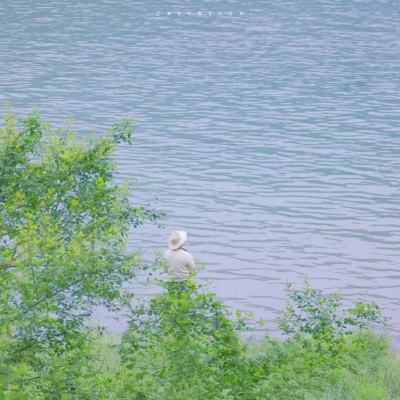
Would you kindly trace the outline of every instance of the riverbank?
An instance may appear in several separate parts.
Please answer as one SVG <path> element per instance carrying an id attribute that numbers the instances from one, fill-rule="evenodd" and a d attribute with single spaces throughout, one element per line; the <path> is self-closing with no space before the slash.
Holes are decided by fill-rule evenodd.
<path id="1" fill-rule="evenodd" d="M 166 291 L 157 295 L 146 305 L 133 312 L 130 328 L 122 335 L 93 330 L 92 335 L 91 370 L 96 372 L 96 381 L 103 382 L 102 390 L 106 391 L 109 399 L 198 399 L 231 400 L 400 400 L 400 357 L 392 350 L 389 336 L 371 329 L 369 322 L 380 320 L 379 309 L 373 305 L 359 302 L 347 312 L 340 311 L 340 301 L 334 294 L 324 294 L 309 287 L 292 292 L 293 304 L 282 314 L 279 325 L 286 337 L 277 340 L 267 335 L 261 339 L 244 339 L 239 332 L 246 327 L 242 315 L 232 318 L 223 305 L 212 293 L 203 292 L 194 284 L 182 293 L 165 283 Z M 96 398 L 103 398 L 100 391 Z"/>
<path id="2" fill-rule="evenodd" d="M 299 341 L 276 341 L 268 338 L 248 341 L 244 342 L 247 362 L 257 365 L 263 376 L 255 390 L 260 392 L 252 399 L 275 399 L 342 400 L 393 400 L 400 399 L 400 358 L 390 347 L 390 342 L 386 336 L 368 331 L 348 338 L 347 345 L 341 349 L 337 357 L 341 362 L 334 361 L 334 368 L 331 363 L 317 344 L 312 352 Z M 103 377 L 116 377 L 122 374 L 124 369 L 119 350 L 121 345 L 122 335 L 94 332 L 93 337 L 94 344 L 93 349 L 94 362 L 92 368 L 100 372 Z M 157 397 L 148 396 L 143 398 L 152 399 Z"/>

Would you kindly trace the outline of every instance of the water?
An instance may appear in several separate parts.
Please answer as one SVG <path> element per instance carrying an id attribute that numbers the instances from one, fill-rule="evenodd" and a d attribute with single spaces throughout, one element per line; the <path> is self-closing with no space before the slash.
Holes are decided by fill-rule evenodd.
<path id="1" fill-rule="evenodd" d="M 318 2 L 198 1 L 177 2 L 77 1 L 2 1 L 0 5 L 0 104 L 10 101 L 18 112 L 40 104 L 44 117 L 57 123 L 74 115 L 77 127 L 102 132 L 116 120 L 134 111 L 139 122 L 134 145 L 120 148 L 116 156 L 119 181 L 138 179 L 132 201 L 164 208 L 168 213 L 164 230 L 149 225 L 132 233 L 128 246 L 146 248 L 145 258 L 151 260 L 156 249 L 163 248 L 170 230 L 183 227 L 189 233 L 188 249 L 207 263 L 199 278 L 203 281 L 211 279 L 214 290 L 234 308 L 254 311 L 256 316 L 271 320 L 285 304 L 284 282 L 300 283 L 306 275 L 314 286 L 342 292 L 347 300 L 364 299 L 377 301 L 392 318 L 391 328 L 400 333 L 400 240 L 400 228 L 399 41 L 400 17 L 397 1 L 322 1 Z M 223 15 L 166 15 L 170 11 L 221 11 Z M 132 289 L 150 293 L 152 288 L 144 289 L 133 283 Z"/>

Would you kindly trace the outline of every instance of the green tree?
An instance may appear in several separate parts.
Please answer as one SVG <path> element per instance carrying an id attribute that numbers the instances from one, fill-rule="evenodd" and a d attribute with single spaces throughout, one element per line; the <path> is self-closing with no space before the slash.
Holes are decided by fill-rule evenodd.
<path id="1" fill-rule="evenodd" d="M 130 226 L 136 227 L 148 220 L 157 220 L 162 214 L 151 209 L 130 205 L 128 188 L 113 182 L 114 164 L 110 157 L 119 142 L 130 142 L 132 135 L 132 119 L 126 120 L 112 126 L 107 135 L 79 141 L 68 128 L 55 129 L 40 119 L 39 112 L 35 111 L 17 119 L 12 113 L 6 114 L 4 124 L 0 128 L 0 384 L 7 398 L 21 398 L 29 383 L 38 382 L 45 375 L 49 376 L 57 370 L 57 361 L 70 352 L 85 347 L 86 339 L 82 325 L 94 306 L 120 307 L 126 299 L 121 290 L 121 284 L 132 277 L 139 266 L 139 252 L 125 252 L 126 239 Z M 51 398 L 62 398 L 60 392 L 70 390 L 67 386 Z"/>

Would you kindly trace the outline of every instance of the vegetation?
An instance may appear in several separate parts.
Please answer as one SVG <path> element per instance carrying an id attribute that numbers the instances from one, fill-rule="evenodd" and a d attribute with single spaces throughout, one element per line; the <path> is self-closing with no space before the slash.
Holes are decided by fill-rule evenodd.
<path id="1" fill-rule="evenodd" d="M 370 331 L 372 324 L 385 322 L 377 305 L 360 302 L 345 310 L 338 294 L 326 294 L 307 285 L 300 291 L 289 288 L 289 305 L 281 315 L 278 323 L 286 339 L 277 340 L 267 336 L 261 340 L 245 341 L 240 334 L 247 322 L 239 312 L 234 318 L 216 296 L 193 280 L 183 285 L 160 281 L 162 291 L 146 302 L 135 301 L 121 289 L 124 282 L 133 277 L 140 264 L 139 252 L 126 253 L 125 246 L 128 230 L 147 221 L 157 221 L 163 214 L 153 210 L 129 204 L 127 188 L 115 184 L 112 178 L 113 166 L 110 157 L 117 143 L 131 141 L 133 121 L 127 120 L 113 126 L 108 135 L 79 142 L 67 128 L 55 129 L 42 121 L 35 111 L 20 120 L 8 114 L 0 134 L 0 399 L 147 400 L 292 400 L 400 400 L 400 360 L 390 349 L 387 337 Z M 129 329 L 121 336 L 114 335 L 102 329 L 89 328 L 86 322 L 93 306 L 100 304 L 114 310 L 129 310 Z"/>
<path id="2" fill-rule="evenodd" d="M 10 398 L 23 398 L 33 393 L 27 382 L 34 382 L 46 398 L 61 398 L 64 389 L 69 391 L 70 374 L 79 374 L 79 370 L 65 370 L 66 366 L 75 364 L 75 360 L 88 345 L 83 324 L 93 305 L 103 305 L 118 308 L 129 299 L 121 291 L 121 284 L 131 278 L 139 264 L 138 252 L 125 253 L 125 243 L 129 227 L 141 225 L 144 221 L 157 219 L 160 214 L 142 207 L 134 207 L 129 204 L 127 189 L 112 182 L 113 164 L 109 158 L 117 143 L 131 140 L 131 120 L 114 125 L 108 135 L 86 142 L 78 141 L 67 128 L 55 129 L 42 121 L 36 111 L 23 118 L 17 120 L 10 112 L 5 118 L 5 123 L 0 130 L 0 302 L 1 309 L 0 330 L 0 383 Z"/>

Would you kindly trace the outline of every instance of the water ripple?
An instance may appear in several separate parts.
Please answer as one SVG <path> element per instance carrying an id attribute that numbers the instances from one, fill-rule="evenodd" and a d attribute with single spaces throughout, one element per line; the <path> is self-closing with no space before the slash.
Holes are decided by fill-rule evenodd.
<path id="1" fill-rule="evenodd" d="M 39 103 L 45 117 L 55 122 L 74 114 L 78 126 L 101 130 L 133 110 L 140 122 L 133 147 L 121 147 L 116 157 L 119 182 L 138 178 L 132 201 L 150 203 L 168 210 L 165 231 L 151 226 L 132 232 L 128 245 L 145 247 L 147 259 L 153 258 L 153 251 L 163 246 L 170 229 L 183 228 L 189 231 L 190 249 L 208 264 L 200 278 L 214 280 L 213 288 L 234 307 L 253 310 L 257 315 L 271 320 L 284 305 L 284 281 L 299 282 L 307 275 L 317 286 L 341 291 L 347 299 L 364 298 L 378 301 L 393 318 L 391 328 L 400 331 L 400 270 L 399 266 L 400 240 L 399 76 L 398 71 L 399 35 L 398 6 L 395 2 L 373 2 L 323 1 L 313 4 L 290 2 L 263 5 L 255 0 L 229 2 L 229 8 L 245 15 L 238 17 L 168 17 L 164 12 L 182 9 L 178 1 L 168 1 L 159 7 L 164 16 L 156 17 L 152 2 L 107 0 L 66 2 L 21 0 L 17 2 L 5 2 L 0 8 L 0 104 L 10 100 L 19 112 Z M 185 2 L 186 9 L 209 9 L 211 2 Z"/>

